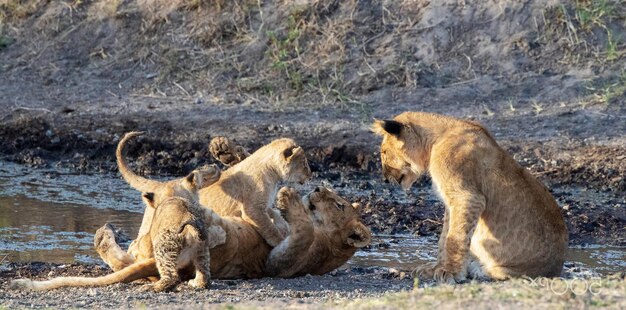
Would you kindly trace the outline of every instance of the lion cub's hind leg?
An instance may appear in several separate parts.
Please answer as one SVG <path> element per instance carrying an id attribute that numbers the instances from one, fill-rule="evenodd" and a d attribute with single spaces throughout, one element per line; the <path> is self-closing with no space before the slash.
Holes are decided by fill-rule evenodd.
<path id="1" fill-rule="evenodd" d="M 118 271 L 134 263 L 134 257 L 121 248 L 118 242 L 119 238 L 115 228 L 112 224 L 106 223 L 103 227 L 99 228 L 94 236 L 94 246 L 97 252 L 106 264 L 114 271 Z"/>
<path id="2" fill-rule="evenodd" d="M 160 275 L 160 280 L 156 282 L 153 286 L 154 291 L 159 292 L 166 291 L 172 289 L 180 280 L 177 269 L 178 258 L 183 248 L 184 237 L 172 230 L 165 230 L 162 234 L 155 242 L 154 247 L 154 252 L 157 268 Z"/>
<path id="3" fill-rule="evenodd" d="M 188 284 L 192 287 L 198 289 L 208 288 L 210 284 L 210 255 L 208 247 L 199 247 L 197 255 L 194 260 L 194 266 L 196 270 L 194 279 L 189 280 Z"/>
<path id="4" fill-rule="evenodd" d="M 216 214 L 209 210 L 206 217 L 210 219 L 210 223 L 203 223 L 205 230 L 201 233 L 203 241 L 197 248 L 197 253 L 193 261 L 196 271 L 194 279 L 190 280 L 188 284 L 192 287 L 199 289 L 204 288 L 208 288 L 210 285 L 210 249 L 225 243 L 226 239 L 226 234 L 222 227 L 217 224 L 217 222 L 222 220 Z"/>

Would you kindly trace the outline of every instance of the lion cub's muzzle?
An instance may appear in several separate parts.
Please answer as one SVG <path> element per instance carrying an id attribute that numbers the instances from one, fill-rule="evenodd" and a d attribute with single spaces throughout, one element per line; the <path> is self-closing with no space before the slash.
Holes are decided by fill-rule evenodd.
<path id="1" fill-rule="evenodd" d="M 383 178 L 385 183 L 389 183 L 391 182 L 395 184 L 400 184 L 405 176 L 399 171 L 385 166 L 383 166 Z"/>

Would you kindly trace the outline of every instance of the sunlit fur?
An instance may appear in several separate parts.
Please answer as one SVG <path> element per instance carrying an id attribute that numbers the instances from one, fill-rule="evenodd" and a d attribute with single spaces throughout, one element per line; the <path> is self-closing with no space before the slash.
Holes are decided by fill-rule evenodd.
<path id="1" fill-rule="evenodd" d="M 466 278 L 469 263 L 476 259 L 469 271 L 496 279 L 524 276 L 560 276 L 568 241 L 567 230 L 558 206 L 548 190 L 499 146 L 487 130 L 478 123 L 435 114 L 416 112 L 405 112 L 392 119 L 402 125 L 399 133 L 391 134 L 384 128 L 397 128 L 396 123 L 387 124 L 382 120 L 375 120 L 372 130 L 384 138 L 380 147 L 384 178 L 397 183 L 407 190 L 422 174 L 430 174 L 434 188 L 446 206 L 437 262 L 419 267 L 416 272 L 424 277 L 432 277 L 443 282 L 461 281 Z"/>
<path id="2" fill-rule="evenodd" d="M 13 280 L 10 286 L 15 289 L 46 290 L 63 287 L 78 286 L 102 286 L 120 282 L 127 282 L 141 278 L 152 276 L 159 276 L 159 280 L 151 287 L 156 291 L 164 291 L 172 288 L 181 281 L 179 270 L 191 269 L 196 274 L 188 284 L 197 288 L 206 288 L 210 282 L 210 249 L 225 242 L 226 236 L 222 227 L 215 225 L 213 216 L 205 217 L 205 209 L 198 205 L 197 199 L 187 199 L 197 195 L 197 187 L 202 183 L 193 181 L 200 175 L 195 172 L 182 180 L 179 185 L 170 187 L 172 196 L 168 197 L 158 196 L 161 200 L 154 202 L 155 195 L 143 195 L 147 202 L 155 211 L 148 233 L 140 237 L 137 243 L 137 250 L 141 254 L 136 261 L 128 254 L 122 251 L 116 243 L 112 233 L 104 233 L 99 237 L 100 241 L 96 244 L 100 252 L 104 251 L 104 262 L 112 262 L 117 270 L 112 274 L 101 277 L 92 278 L 70 277 L 60 277 L 45 281 L 34 281 L 27 279 Z M 120 257 L 123 263 L 115 262 Z"/>
<path id="3" fill-rule="evenodd" d="M 294 182 L 303 183 L 311 178 L 311 171 L 303 149 L 291 139 L 284 138 L 275 140 L 262 147 L 245 159 L 223 172 L 219 181 L 212 185 L 203 189 L 199 193 L 201 204 L 211 209 L 220 215 L 240 217 L 254 226 L 269 245 L 275 246 L 285 238 L 287 226 L 283 219 L 271 210 L 278 189 L 281 182 Z"/>
<path id="4" fill-rule="evenodd" d="M 273 203 L 277 191 L 281 182 L 290 182 L 305 183 L 311 176 L 311 171 L 304 151 L 293 139 L 284 138 L 275 140 L 259 149 L 248 157 L 217 176 L 219 180 L 212 185 L 204 188 L 199 193 L 199 203 L 223 216 L 231 216 L 240 217 L 252 224 L 270 245 L 274 246 L 284 239 L 287 233 L 288 226 L 283 219 L 270 209 Z M 122 155 L 124 147 L 129 139 L 143 134 L 139 132 L 130 132 L 123 137 L 118 146 L 116 155 L 120 172 L 126 181 L 134 188 L 143 192 L 154 192 L 157 196 L 164 191 L 163 186 L 176 181 L 162 182 L 148 179 L 137 175 L 129 168 Z M 148 209 L 144 213 L 139 235 L 143 235 L 148 231 L 153 211 Z M 135 251 L 133 243 L 130 249 L 131 254 Z M 215 182 L 214 178 L 204 182 Z"/>

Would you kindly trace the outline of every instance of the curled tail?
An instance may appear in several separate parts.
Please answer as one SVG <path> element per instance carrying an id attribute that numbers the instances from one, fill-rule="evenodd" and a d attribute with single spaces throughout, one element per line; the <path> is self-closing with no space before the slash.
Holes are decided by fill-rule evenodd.
<path id="1" fill-rule="evenodd" d="M 139 136 L 143 134 L 143 132 L 139 132 L 133 131 L 125 134 L 118 144 L 116 151 L 116 156 L 118 168 L 124 179 L 128 182 L 130 186 L 141 192 L 153 192 L 161 183 L 157 181 L 147 179 L 140 176 L 134 173 L 128 166 L 123 156 L 123 151 L 126 144 L 128 140 L 134 137 Z"/>
<path id="2" fill-rule="evenodd" d="M 127 283 L 136 280 L 152 276 L 159 276 L 154 257 L 140 262 L 137 262 L 111 274 L 99 277 L 60 277 L 42 281 L 35 281 L 28 279 L 20 279 L 11 281 L 9 287 L 14 289 L 40 291 L 66 287 L 91 287 L 104 286 L 116 283 Z"/>

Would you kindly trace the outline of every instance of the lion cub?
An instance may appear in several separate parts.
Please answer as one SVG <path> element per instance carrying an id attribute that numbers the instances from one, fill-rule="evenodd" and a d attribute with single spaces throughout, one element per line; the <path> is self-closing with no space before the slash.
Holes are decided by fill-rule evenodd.
<path id="1" fill-rule="evenodd" d="M 199 198 L 202 205 L 212 209 L 221 216 L 233 216 L 240 217 L 253 226 L 269 245 L 273 247 L 277 245 L 285 238 L 287 231 L 280 227 L 288 227 L 284 220 L 271 209 L 281 182 L 298 182 L 302 184 L 311 177 L 311 171 L 304 150 L 291 139 L 284 138 L 275 140 L 259 149 L 244 159 L 223 172 L 219 180 L 214 184 L 199 190 Z"/>
<path id="2" fill-rule="evenodd" d="M 27 279 L 13 280 L 10 287 L 35 290 L 47 290 L 61 287 L 76 286 L 103 286 L 118 282 L 124 282 L 149 276 L 151 271 L 150 265 L 155 263 L 160 279 L 151 287 L 158 292 L 168 290 L 181 281 L 178 271 L 192 265 L 195 269 L 195 278 L 189 281 L 189 285 L 198 288 L 204 288 L 208 286 L 210 278 L 210 249 L 225 242 L 226 238 L 225 232 L 219 225 L 215 225 L 214 221 L 219 218 L 208 215 L 205 211 L 197 202 L 197 190 L 203 186 L 202 182 L 204 178 L 201 171 L 195 171 L 175 183 L 171 183 L 169 197 L 161 196 L 157 202 L 154 193 L 145 193 L 143 197 L 145 202 L 155 210 L 150 227 L 149 233 L 138 239 L 138 248 L 146 254 L 135 262 L 110 275 L 96 278 L 66 277 L 61 277 L 45 281 L 34 281 Z"/>
<path id="3" fill-rule="evenodd" d="M 199 201 L 202 206 L 210 208 L 222 216 L 234 216 L 242 218 L 253 226 L 270 246 L 274 247 L 284 239 L 288 231 L 288 225 L 278 214 L 271 209 L 277 192 L 281 182 L 296 182 L 303 183 L 311 178 L 311 171 L 303 149 L 295 143 L 293 139 L 284 138 L 273 141 L 242 160 L 248 153 L 241 149 L 235 162 L 241 160 L 233 166 L 223 172 L 216 183 L 199 191 Z M 116 156 L 120 172 L 126 181 L 134 188 L 143 192 L 159 191 L 175 180 L 167 182 L 160 182 L 144 178 L 135 174 L 128 167 L 122 155 L 125 145 L 130 138 L 141 135 L 141 132 L 130 132 L 125 135 L 118 144 Z M 139 235 L 146 230 L 147 222 L 151 215 L 150 210 L 146 209 Z M 215 149 L 212 142 L 210 151 L 219 155 L 220 150 Z"/>
<path id="4" fill-rule="evenodd" d="M 434 188 L 445 204 L 442 234 L 440 238 L 437 262 L 419 267 L 416 271 L 420 276 L 434 278 L 441 282 L 462 281 L 468 272 L 474 276 L 487 276 L 493 279 L 526 276 L 560 276 L 568 243 L 567 230 L 558 205 L 548 190 L 499 146 L 489 132 L 478 123 L 435 114 L 416 112 L 405 112 L 390 120 L 376 120 L 372 130 L 383 137 L 381 148 L 381 161 L 385 179 L 398 183 L 407 191 L 423 172 L 430 174 Z"/>

